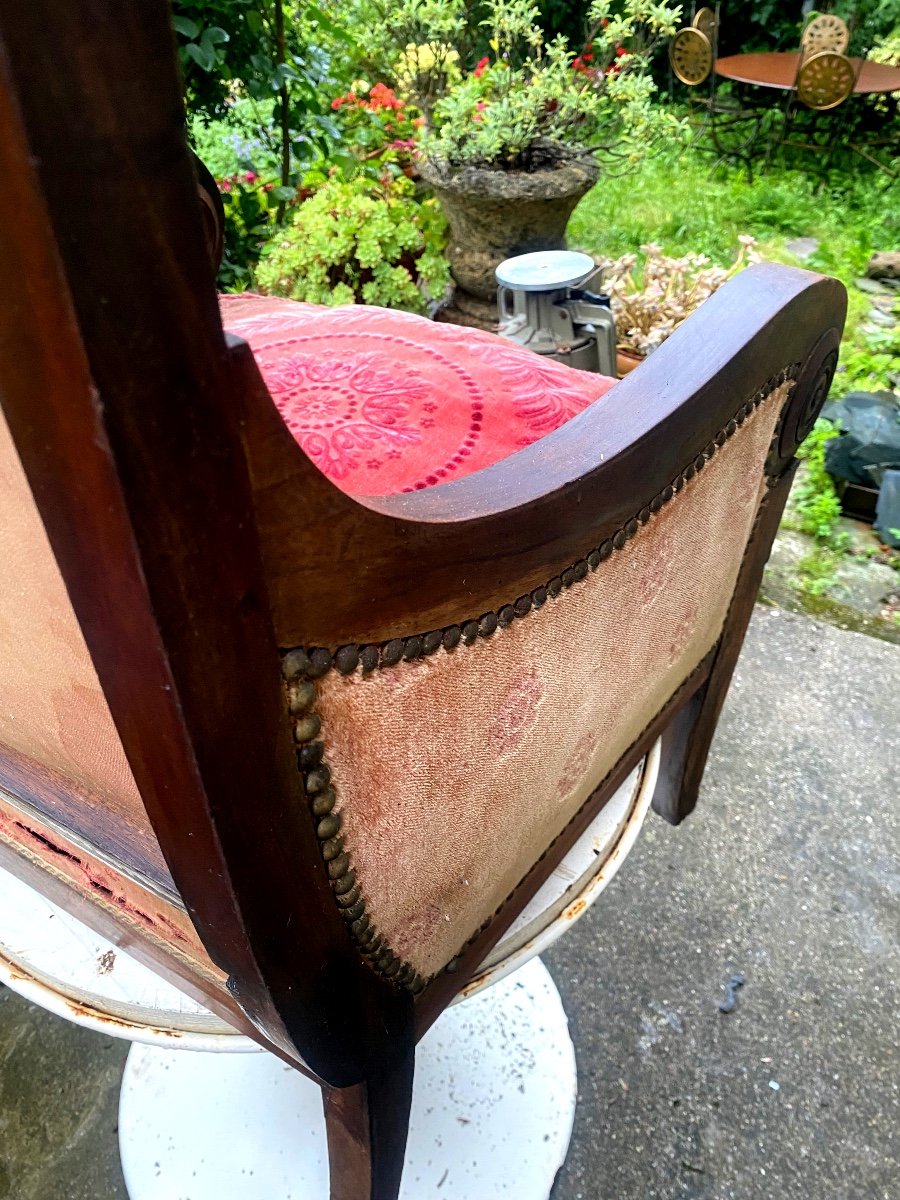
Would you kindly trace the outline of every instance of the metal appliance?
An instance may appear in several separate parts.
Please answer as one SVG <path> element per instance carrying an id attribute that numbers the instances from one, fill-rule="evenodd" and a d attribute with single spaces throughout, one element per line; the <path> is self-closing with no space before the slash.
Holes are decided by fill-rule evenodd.
<path id="1" fill-rule="evenodd" d="M 538 353 L 575 368 L 612 376 L 616 375 L 616 330 L 609 297 L 586 290 L 582 285 L 590 281 L 600 270 L 589 255 L 567 251 L 547 251 L 520 255 L 505 260 L 495 269 L 498 283 L 499 334 Z"/>

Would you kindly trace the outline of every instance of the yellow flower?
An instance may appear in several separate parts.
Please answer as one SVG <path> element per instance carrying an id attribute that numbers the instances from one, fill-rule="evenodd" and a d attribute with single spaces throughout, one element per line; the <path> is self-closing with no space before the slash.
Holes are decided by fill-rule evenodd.
<path id="1" fill-rule="evenodd" d="M 448 45 L 437 42 L 420 44 L 409 43 L 398 61 L 396 69 L 398 77 L 411 78 L 429 71 L 437 65 L 446 73 L 450 74 L 456 71 L 459 57 L 456 51 Z"/>

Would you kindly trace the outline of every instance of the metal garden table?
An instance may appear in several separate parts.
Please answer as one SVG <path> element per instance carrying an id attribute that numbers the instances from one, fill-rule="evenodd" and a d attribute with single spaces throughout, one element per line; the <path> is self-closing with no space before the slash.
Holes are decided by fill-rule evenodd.
<path id="1" fill-rule="evenodd" d="M 715 73 L 722 78 L 748 85 L 787 91 L 793 91 L 800 62 L 800 52 L 766 52 L 731 55 L 718 59 L 715 64 Z M 856 74 L 853 92 L 858 95 L 885 94 L 900 90 L 900 68 L 851 57 L 850 61 Z"/>

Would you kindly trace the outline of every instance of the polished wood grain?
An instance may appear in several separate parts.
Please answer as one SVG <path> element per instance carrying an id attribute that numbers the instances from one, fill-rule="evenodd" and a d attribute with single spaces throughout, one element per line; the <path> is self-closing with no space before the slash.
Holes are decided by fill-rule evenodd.
<path id="1" fill-rule="evenodd" d="M 324 1106 L 328 1147 L 331 1200 L 395 1200 L 399 1190 L 404 1162 L 413 1090 L 415 1048 L 412 1000 L 407 997 L 385 1015 L 390 1027 L 389 1051 L 373 1057 L 371 1072 L 362 1083 L 351 1088 L 324 1090 Z"/>

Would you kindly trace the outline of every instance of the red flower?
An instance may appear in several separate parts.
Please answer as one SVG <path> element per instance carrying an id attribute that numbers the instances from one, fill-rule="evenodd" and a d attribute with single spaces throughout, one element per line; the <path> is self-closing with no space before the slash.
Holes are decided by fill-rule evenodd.
<path id="1" fill-rule="evenodd" d="M 331 106 L 332 110 L 336 110 L 340 109 L 347 99 L 347 96 L 340 96 L 332 99 Z"/>
<path id="2" fill-rule="evenodd" d="M 397 97 L 393 90 L 382 83 L 376 83 L 370 91 L 367 106 L 372 111 L 385 108 L 395 110 L 399 110 L 405 107 L 405 102 Z"/>
<path id="3" fill-rule="evenodd" d="M 249 171 L 244 174 L 244 181 L 249 184 L 256 182 L 259 177 L 255 172 Z"/>
<path id="4" fill-rule="evenodd" d="M 484 73 L 490 64 L 489 56 L 484 56 L 479 61 L 474 69 L 473 74 L 476 78 L 480 78 Z"/>
<path id="5" fill-rule="evenodd" d="M 616 57 L 622 57 L 628 54 L 629 52 L 625 47 L 619 46 L 616 51 Z"/>

